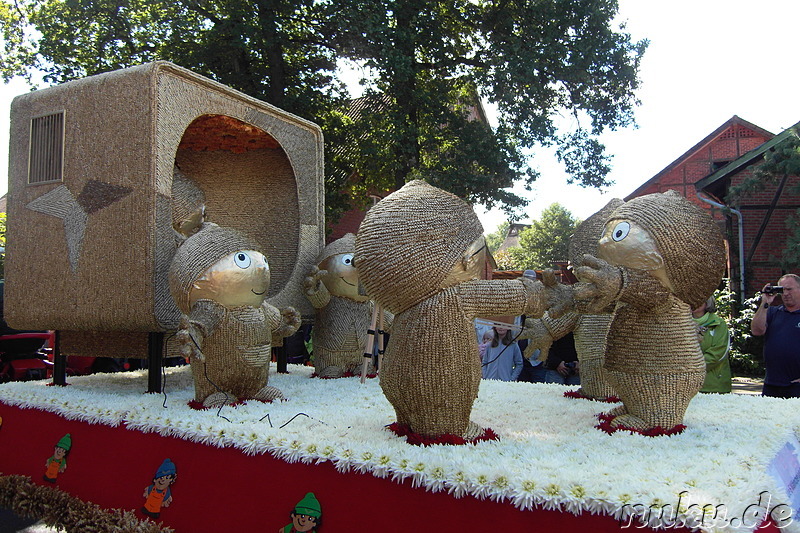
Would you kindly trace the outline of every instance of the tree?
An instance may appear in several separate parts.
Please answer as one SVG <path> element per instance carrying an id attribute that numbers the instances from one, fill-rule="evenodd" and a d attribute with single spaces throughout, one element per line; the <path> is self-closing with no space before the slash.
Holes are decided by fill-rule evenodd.
<path id="1" fill-rule="evenodd" d="M 486 244 L 490 252 L 494 254 L 504 242 L 509 230 L 510 224 L 508 221 L 503 221 L 493 233 L 486 234 Z"/>
<path id="2" fill-rule="evenodd" d="M 558 203 L 554 203 L 543 211 L 540 219 L 533 221 L 530 227 L 523 230 L 520 234 L 520 247 L 509 249 L 509 253 L 517 270 L 552 268 L 554 261 L 567 261 L 569 241 L 580 221 L 574 218 L 570 212 Z"/>
<path id="3" fill-rule="evenodd" d="M 527 150 L 538 145 L 556 145 L 558 155 L 575 181 L 587 186 L 607 185 L 608 158 L 596 137 L 605 130 L 632 124 L 640 60 L 647 42 L 633 42 L 623 28 L 611 28 L 618 9 L 616 0 L 522 0 L 518 2 L 403 0 L 219 0 L 0 0 L 0 21 L 5 49 L 0 59 L 0 73 L 6 78 L 42 69 L 47 82 L 60 82 L 158 59 L 167 59 L 322 125 L 328 145 L 326 154 L 333 156 L 344 141 L 340 134 L 347 127 L 356 150 L 343 150 L 348 164 L 334 156 L 326 159 L 326 198 L 330 205 L 342 202 L 340 192 L 352 170 L 360 176 L 359 190 L 399 188 L 409 179 L 423 178 L 470 201 L 513 211 L 527 202 L 507 189 L 520 180 L 528 187 L 538 174 L 527 162 Z M 353 122 L 342 114 L 341 87 L 334 75 L 336 60 L 346 57 L 363 63 L 372 74 L 366 96 L 378 102 Z M 499 125 L 494 129 L 474 117 L 481 97 L 497 106 Z M 561 115 L 573 116 L 576 125 L 564 131 L 558 128 Z"/>
<path id="4" fill-rule="evenodd" d="M 363 62 L 375 75 L 368 95 L 385 97 L 385 107 L 364 117 L 359 171 L 364 179 L 383 188 L 398 188 L 409 178 L 420 177 L 475 202 L 501 206 L 511 211 L 527 202 L 505 189 L 521 179 L 528 188 L 538 174 L 526 163 L 525 150 L 538 145 L 557 145 L 557 154 L 574 180 L 585 186 L 606 186 L 609 160 L 597 138 L 602 131 L 632 124 L 640 60 L 647 42 L 633 42 L 626 32 L 611 27 L 618 8 L 616 0 L 530 0 L 517 2 L 398 0 L 348 4 L 358 12 L 348 16 L 354 26 L 345 50 L 349 57 Z M 479 122 L 469 120 L 470 107 L 475 105 L 479 95 L 498 107 L 499 125 L 493 130 Z M 565 132 L 559 129 L 560 115 L 572 115 L 577 126 Z"/>
<path id="5" fill-rule="evenodd" d="M 0 58 L 0 73 L 6 81 L 15 76 L 29 77 L 33 71 L 42 71 L 46 83 L 58 83 L 156 60 L 168 60 L 321 125 L 329 142 L 338 143 L 348 122 L 342 111 L 346 101 L 346 92 L 335 76 L 337 54 L 332 37 L 343 22 L 330 2 L 310 0 L 175 0 L 18 0 L 11 2 L 0 0 L 0 25 L 5 49 Z M 328 183 L 328 207 L 343 209 L 338 183 Z M 325 168 L 335 170 L 339 165 L 338 160 L 328 157 Z"/>

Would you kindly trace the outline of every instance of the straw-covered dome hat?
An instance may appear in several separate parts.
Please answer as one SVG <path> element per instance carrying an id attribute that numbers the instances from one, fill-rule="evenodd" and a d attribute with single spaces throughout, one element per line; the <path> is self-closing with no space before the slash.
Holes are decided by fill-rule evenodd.
<path id="1" fill-rule="evenodd" d="M 179 309 L 185 313 L 189 314 L 189 294 L 193 283 L 204 272 L 222 258 L 232 253 L 242 250 L 255 250 L 254 244 L 243 234 L 236 230 L 208 223 L 200 231 L 186 239 L 176 252 L 171 264 L 169 276 L 171 294 Z"/>
<path id="2" fill-rule="evenodd" d="M 688 304 L 694 309 L 704 302 L 716 289 L 723 277 L 726 261 L 724 243 L 721 231 L 710 215 L 674 191 L 655 193 L 635 198 L 625 203 L 615 210 L 609 220 L 627 220 L 635 222 L 647 230 L 654 239 L 664 259 L 667 276 L 675 289 L 677 297 Z"/>
<path id="3" fill-rule="evenodd" d="M 397 314 L 435 294 L 446 276 L 461 258 L 468 246 L 484 233 L 477 215 L 465 201 L 450 193 L 416 179 L 382 200 L 368 211 L 356 237 L 355 265 L 358 270 L 360 279 L 368 294 L 389 311 Z"/>
<path id="4" fill-rule="evenodd" d="M 624 203 L 622 199 L 614 198 L 607 203 L 603 208 L 590 216 L 582 222 L 578 226 L 570 239 L 568 253 L 569 261 L 574 265 L 579 265 L 584 254 L 597 255 L 598 244 L 603 232 L 606 222 L 615 209 Z"/>
<path id="5" fill-rule="evenodd" d="M 347 253 L 354 253 L 355 247 L 355 235 L 351 233 L 347 233 L 340 238 L 330 243 L 321 250 L 316 259 L 316 264 L 320 264 L 326 259 L 332 256 Z"/>

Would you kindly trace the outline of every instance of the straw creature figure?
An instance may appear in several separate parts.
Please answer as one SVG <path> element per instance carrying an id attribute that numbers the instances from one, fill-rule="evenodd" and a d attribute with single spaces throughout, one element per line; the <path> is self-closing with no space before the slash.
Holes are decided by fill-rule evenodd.
<path id="1" fill-rule="evenodd" d="M 546 360 L 548 351 L 553 342 L 573 331 L 576 352 L 578 357 L 581 385 L 577 395 L 590 399 L 604 400 L 616 396 L 613 388 L 607 381 L 603 367 L 606 345 L 606 337 L 611 321 L 611 309 L 601 314 L 583 314 L 575 312 L 568 313 L 558 319 L 553 319 L 547 313 L 540 319 L 528 319 L 519 339 L 530 339 L 524 355 L 529 358 L 536 349 L 541 349 L 540 360 Z M 613 211 L 624 202 L 619 199 L 612 199 L 603 208 L 586 219 L 577 227 L 569 243 L 569 261 L 574 265 L 581 262 L 584 254 L 597 255 L 598 241 L 602 235 L 606 220 Z"/>
<path id="2" fill-rule="evenodd" d="M 551 272 L 545 284 L 532 280 L 478 280 L 485 264 L 485 245 L 482 226 L 470 206 L 454 195 L 417 180 L 407 184 L 372 207 L 362 223 L 356 239 L 355 262 L 367 294 L 395 315 L 392 332 L 380 373 L 380 382 L 383 392 L 395 411 L 399 425 L 427 438 L 455 435 L 468 440 L 480 437 L 484 430 L 470 420 L 472 405 L 478 393 L 481 371 L 473 320 L 477 316 L 517 315 L 541 316 L 547 308 L 571 305 L 571 289 L 556 284 Z"/>
<path id="3" fill-rule="evenodd" d="M 725 265 L 725 252 L 721 232 L 709 215 L 673 191 L 634 198 L 616 209 L 607 222 L 598 249 L 599 259 L 587 254 L 575 274 L 582 281 L 574 287 L 579 310 L 594 314 L 616 303 L 607 339 L 605 364 L 608 380 L 624 404 L 608 413 L 612 428 L 628 428 L 640 431 L 675 430 L 682 422 L 688 404 L 700 389 L 705 378 L 705 365 L 690 311 L 706 300 L 720 283 Z"/>
<path id="4" fill-rule="evenodd" d="M 360 294 L 358 272 L 353 264 L 353 256 L 355 249 L 355 236 L 349 233 L 325 247 L 317 258 L 317 265 L 312 267 L 305 281 L 305 294 L 316 310 L 313 334 L 314 365 L 317 376 L 325 378 L 337 378 L 349 373 L 356 373 L 361 367 L 374 305 L 365 294 Z M 385 330 L 392 318 L 390 313 L 384 312 Z M 370 368 L 369 373 L 374 373 L 374 368 Z"/>
<path id="5" fill-rule="evenodd" d="M 176 253 L 170 269 L 170 287 L 173 298 L 183 315 L 177 336 L 182 354 L 190 360 L 195 387 L 195 400 L 211 407 L 248 399 L 267 401 L 285 398 L 280 390 L 267 384 L 272 342 L 295 333 L 300 324 L 300 314 L 290 306 L 280 310 L 264 301 L 270 282 L 269 267 L 265 257 L 238 231 L 206 223 L 201 230 L 185 240 Z"/>
<path id="6" fill-rule="evenodd" d="M 198 231 L 203 225 L 205 218 L 205 195 L 192 179 L 187 176 L 175 165 L 173 169 L 173 178 L 171 194 L 172 222 L 177 244 L 180 245 L 185 239 Z"/>

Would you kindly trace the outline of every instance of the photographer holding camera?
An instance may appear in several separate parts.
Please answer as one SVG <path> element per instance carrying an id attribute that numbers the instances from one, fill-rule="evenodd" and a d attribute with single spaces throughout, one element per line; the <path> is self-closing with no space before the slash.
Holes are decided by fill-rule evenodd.
<path id="1" fill-rule="evenodd" d="M 764 335 L 764 357 L 766 373 L 762 395 L 783 398 L 791 398 L 800 397 L 800 276 L 793 274 L 786 274 L 779 279 L 777 286 L 767 285 L 761 290 L 761 303 L 751 322 L 751 332 L 757 336 Z M 783 305 L 772 306 L 773 301 L 780 294 Z"/>

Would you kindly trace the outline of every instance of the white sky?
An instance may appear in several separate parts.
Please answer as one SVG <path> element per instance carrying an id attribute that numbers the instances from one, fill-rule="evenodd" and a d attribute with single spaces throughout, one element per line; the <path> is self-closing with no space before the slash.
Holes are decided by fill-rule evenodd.
<path id="1" fill-rule="evenodd" d="M 775 134 L 800 121 L 800 69 L 798 63 L 797 25 L 800 20 L 800 0 L 671 0 L 620 0 L 620 20 L 627 21 L 627 29 L 635 39 L 647 38 L 651 41 L 642 63 L 641 76 L 643 83 L 638 95 L 643 104 L 635 110 L 638 128 L 609 133 L 603 139 L 613 157 L 611 179 L 616 183 L 603 194 L 596 190 L 567 185 L 565 177 L 552 155 L 542 152 L 535 158 L 542 175 L 532 193 L 524 193 L 532 202 L 525 211 L 527 218 L 538 218 L 542 210 L 554 202 L 559 202 L 579 218 L 585 218 L 601 208 L 611 197 L 624 197 L 661 170 L 735 114 Z M 7 85 L 0 85 L 0 195 L 7 191 L 9 128 L 9 108 L 13 97 L 29 90 L 25 83 L 17 80 Z M 505 217 L 499 210 L 487 213 L 477 208 L 485 230 L 491 233 Z"/>

